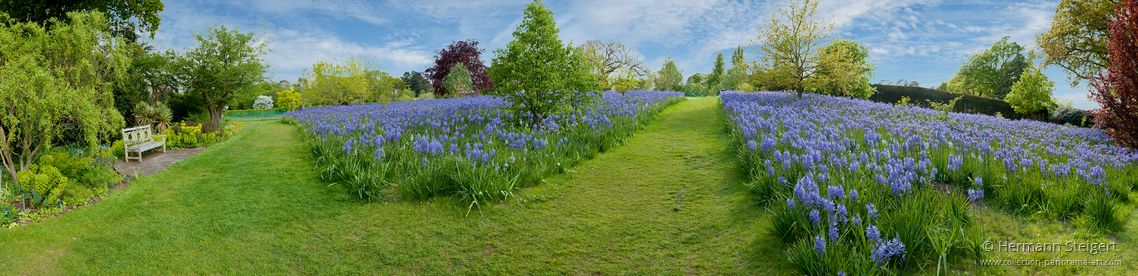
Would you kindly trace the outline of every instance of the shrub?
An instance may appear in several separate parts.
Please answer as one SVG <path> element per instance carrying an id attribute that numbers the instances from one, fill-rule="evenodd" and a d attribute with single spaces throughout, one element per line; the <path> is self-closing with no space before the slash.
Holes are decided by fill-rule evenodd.
<path id="1" fill-rule="evenodd" d="M 273 107 L 273 99 L 269 96 L 262 95 L 257 97 L 256 101 L 254 102 L 253 107 L 255 109 L 272 109 Z"/>
<path id="2" fill-rule="evenodd" d="M 28 166 L 28 168 L 19 172 L 17 177 L 20 179 L 20 187 L 19 191 L 24 201 L 34 208 L 42 207 L 45 204 L 62 204 L 59 197 L 63 190 L 67 185 L 70 180 L 62 175 L 57 168 L 51 166 L 34 164 Z M 44 156 L 40 160 L 50 159 L 50 156 Z"/>
<path id="3" fill-rule="evenodd" d="M 300 93 L 296 92 L 292 90 L 286 90 L 279 92 L 278 100 L 280 108 L 286 110 L 294 110 L 299 109 L 302 105 L 302 99 Z"/>
<path id="4" fill-rule="evenodd" d="M 1083 126 L 1083 118 L 1087 115 L 1086 111 L 1078 109 L 1071 107 L 1063 106 L 1059 106 L 1052 109 L 1049 113 L 1049 117 L 1053 119 L 1057 119 L 1063 123 L 1070 124 L 1077 126 Z"/>

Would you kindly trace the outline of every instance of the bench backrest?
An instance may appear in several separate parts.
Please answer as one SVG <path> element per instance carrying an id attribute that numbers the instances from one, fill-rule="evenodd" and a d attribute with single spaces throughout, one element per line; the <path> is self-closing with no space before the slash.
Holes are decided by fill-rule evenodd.
<path id="1" fill-rule="evenodd" d="M 129 145 L 140 143 L 146 141 L 150 141 L 152 138 L 152 134 L 151 127 L 147 125 L 137 127 L 124 129 L 123 130 L 123 136 L 124 146 Z"/>

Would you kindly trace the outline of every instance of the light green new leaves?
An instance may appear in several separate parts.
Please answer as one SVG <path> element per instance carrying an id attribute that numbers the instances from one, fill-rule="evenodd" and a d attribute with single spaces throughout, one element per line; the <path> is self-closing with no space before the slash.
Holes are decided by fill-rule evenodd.
<path id="1" fill-rule="evenodd" d="M 1029 67 L 1012 87 L 1011 92 L 1007 95 L 1006 100 L 1013 108 L 1018 113 L 1030 113 L 1042 110 L 1053 104 L 1052 96 L 1054 89 L 1054 82 L 1049 80 L 1038 68 L 1033 67 Z"/>
<path id="2" fill-rule="evenodd" d="M 832 21 L 814 19 L 817 14 L 817 2 L 809 0 L 800 1 L 795 0 L 787 7 L 778 7 L 766 25 L 758 27 L 759 32 L 755 41 L 761 53 L 761 61 L 766 64 L 757 66 L 764 69 L 765 74 L 769 75 L 769 83 L 765 86 L 789 87 L 798 92 L 800 97 L 806 89 L 807 81 L 816 71 L 821 61 L 821 56 L 817 53 L 830 38 L 833 27 Z"/>
<path id="3" fill-rule="evenodd" d="M 813 93 L 819 93 L 837 96 L 842 96 L 860 98 L 867 98 L 877 91 L 868 83 L 873 77 L 874 64 L 867 62 L 869 54 L 867 48 L 851 40 L 837 40 L 822 49 L 818 69 L 814 76 L 809 80 L 807 89 Z"/>
<path id="4" fill-rule="evenodd" d="M 575 53 L 572 46 L 563 45 L 559 38 L 552 11 L 545 8 L 540 0 L 527 5 L 522 22 L 513 34 L 514 40 L 510 42 L 505 49 L 496 49 L 490 74 L 497 88 L 496 93 L 510 103 L 513 110 L 526 113 L 536 123 L 546 116 L 557 110 L 585 106 L 597 96 L 596 81 L 590 73 L 584 59 Z"/>
<path id="5" fill-rule="evenodd" d="M 969 58 L 961 67 L 954 77 L 948 84 L 949 91 L 980 96 L 996 98 L 1004 98 L 1024 70 L 1030 63 L 1022 53 L 1024 48 L 1016 43 L 1007 41 L 1009 37 L 1004 37 L 990 48 Z"/>
<path id="6" fill-rule="evenodd" d="M 267 43 L 254 33 L 245 33 L 219 25 L 215 25 L 208 28 L 205 34 L 193 34 L 194 38 L 199 42 L 198 46 L 178 55 L 172 66 L 174 72 L 182 82 L 183 87 L 187 88 L 187 94 L 203 98 L 214 126 L 222 126 L 222 110 L 238 95 L 252 91 L 256 83 L 262 81 L 269 65 L 261 58 L 266 52 Z"/>
<path id="7" fill-rule="evenodd" d="M 1109 38 L 1108 24 L 1114 13 L 1115 4 L 1121 1 L 1115 0 L 1062 0 L 1057 7 L 1051 22 L 1051 28 L 1045 32 L 1038 34 L 1036 43 L 1044 55 L 1044 66 L 1058 66 L 1068 73 L 1068 79 L 1072 86 L 1077 86 L 1084 80 L 1089 79 L 1111 63 L 1106 56 L 1108 52 L 1107 42 Z"/>
<path id="8" fill-rule="evenodd" d="M 444 86 L 449 91 L 453 92 L 452 96 L 473 91 L 473 86 L 470 73 L 462 62 L 460 62 L 453 65 L 449 72 L 451 72 L 445 77 Z"/>
<path id="9" fill-rule="evenodd" d="M 669 57 L 665 62 L 663 67 L 657 74 L 655 81 L 655 89 L 663 91 L 669 90 L 676 91 L 680 91 L 681 89 L 680 84 L 683 80 L 682 70 L 679 70 L 675 64 L 674 58 Z"/>
<path id="10" fill-rule="evenodd" d="M 113 132 L 124 125 L 123 118 L 114 107 L 111 89 L 113 81 L 119 79 L 131 61 L 126 54 L 125 43 L 120 38 L 109 35 L 109 27 L 102 13 L 96 12 L 82 13 L 72 12 L 67 23 L 54 19 L 50 31 L 34 23 L 17 23 L 0 14 L 0 53 L 0 107 L 0 158 L 11 176 L 15 179 L 17 171 L 27 167 L 50 146 L 53 140 L 70 131 L 76 132 L 91 145 L 97 143 L 97 134 Z"/>

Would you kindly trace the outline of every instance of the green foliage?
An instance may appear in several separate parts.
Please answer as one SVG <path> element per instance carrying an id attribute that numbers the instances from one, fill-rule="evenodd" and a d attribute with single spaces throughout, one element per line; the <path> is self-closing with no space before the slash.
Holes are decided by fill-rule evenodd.
<path id="1" fill-rule="evenodd" d="M 1014 42 L 1007 42 L 1009 37 L 1004 37 L 990 48 L 969 58 L 961 67 L 947 85 L 948 91 L 987 97 L 1002 99 L 1009 93 L 1014 83 L 1018 81 L 1024 70 L 1032 66 L 1032 61 L 1022 53 L 1026 49 Z"/>
<path id="2" fill-rule="evenodd" d="M 910 98 L 906 96 L 903 96 L 900 101 L 895 104 L 897 106 L 908 106 L 910 101 Z"/>
<path id="3" fill-rule="evenodd" d="M 405 72 L 401 78 L 408 88 L 415 92 L 415 97 L 432 89 L 430 82 L 418 72 L 414 71 L 409 72 Z"/>
<path id="4" fill-rule="evenodd" d="M 29 22 L 49 27 L 56 24 L 66 24 L 71 12 L 97 11 L 106 15 L 110 33 L 132 43 L 136 42 L 140 37 L 137 33 L 142 32 L 149 33 L 149 37 L 153 39 L 162 19 L 159 15 L 164 9 L 164 4 L 159 0 L 140 0 L 126 1 L 104 0 L 52 1 L 26 0 L 5 0 L 0 3 L 0 13 L 6 13 L 19 22 Z"/>
<path id="5" fill-rule="evenodd" d="M 268 65 L 261 57 L 267 52 L 267 43 L 260 42 L 261 37 L 252 32 L 246 33 L 220 25 L 214 25 L 207 28 L 204 34 L 193 34 L 198 43 L 197 47 L 187 48 L 185 52 L 177 55 L 171 66 L 172 70 L 187 90 L 185 94 L 190 97 L 197 97 L 203 100 L 204 106 L 210 117 L 210 122 L 216 126 L 221 126 L 223 117 L 222 111 L 239 96 L 255 89 L 255 85 L 264 79 L 263 74 L 267 71 Z"/>
<path id="6" fill-rule="evenodd" d="M 668 90 L 675 91 L 681 91 L 682 89 L 681 84 L 683 80 L 683 72 L 676 67 L 674 58 L 669 57 L 664 63 L 663 68 L 657 73 L 657 77 L 655 79 L 655 89 L 664 91 Z"/>
<path id="7" fill-rule="evenodd" d="M 548 10 L 540 0 L 527 4 L 522 22 L 513 34 L 514 40 L 509 43 L 505 49 L 496 49 L 492 64 L 491 77 L 497 88 L 496 93 L 511 104 L 512 109 L 527 114 L 535 124 L 548 115 L 557 110 L 585 106 L 599 95 L 596 89 L 595 77 L 591 76 L 586 61 L 569 46 L 563 45 L 559 38 L 552 11 Z"/>
<path id="8" fill-rule="evenodd" d="M 137 103 L 134 109 L 135 119 L 138 125 L 152 125 L 156 132 L 160 132 L 165 129 L 172 119 L 172 110 L 163 103 L 150 104 L 150 103 L 144 101 Z"/>
<path id="9" fill-rule="evenodd" d="M 207 147 L 223 141 L 228 137 L 234 135 L 241 130 L 243 123 L 239 122 L 232 122 L 226 123 L 219 132 L 203 132 L 203 124 L 191 125 L 187 125 L 184 121 L 160 133 L 166 135 L 165 139 L 167 149 L 181 149 Z"/>
<path id="10" fill-rule="evenodd" d="M 381 92 L 390 92 L 389 88 L 382 91 L 372 89 L 374 79 L 369 73 L 377 71 L 372 60 L 361 57 L 353 57 L 338 64 L 322 61 L 315 63 L 311 69 L 305 69 L 304 78 L 300 83 L 303 88 L 301 92 L 305 103 L 318 106 L 331 105 L 362 104 L 370 101 L 383 102 L 389 100 L 390 95 Z"/>
<path id="11" fill-rule="evenodd" d="M 866 99 L 877 91 L 870 85 L 869 80 L 873 78 L 873 71 L 876 67 L 867 61 L 869 54 L 868 49 L 856 42 L 849 40 L 839 40 L 833 42 L 821 50 L 821 55 L 817 71 L 810 80 L 807 89 L 812 92 L 838 96 L 842 96 Z"/>
<path id="12" fill-rule="evenodd" d="M 1121 1 L 1113 0 L 1061 0 L 1056 8 L 1051 21 L 1050 29 L 1037 35 L 1036 43 L 1044 56 L 1043 66 L 1050 66 L 1055 65 L 1067 72 L 1069 80 L 1072 86 L 1078 86 L 1083 80 L 1089 80 L 1103 69 L 1111 65 L 1110 60 L 1106 57 L 1109 52 L 1108 43 L 1110 37 L 1108 25 L 1115 12 L 1115 5 Z"/>
<path id="13" fill-rule="evenodd" d="M 707 87 L 702 84 L 698 83 L 688 83 L 683 86 L 680 92 L 684 92 L 688 96 L 706 96 L 715 95 Z"/>
<path id="14" fill-rule="evenodd" d="M 86 144 L 95 145 L 98 134 L 113 132 L 124 125 L 124 120 L 113 104 L 112 82 L 122 77 L 129 63 L 122 39 L 109 35 L 108 23 L 100 12 L 82 13 L 69 13 L 69 23 L 52 18 L 50 30 L 33 23 L 15 23 L 0 13 L 0 54 L 0 109 L 8 111 L 0 116 L 0 158 L 11 176 L 18 182 L 17 171 L 25 169 L 57 139 L 69 131 L 74 131 Z M 59 124 L 66 121 L 75 121 L 75 124 Z M 65 126 L 76 128 L 71 130 L 64 129 Z"/>
<path id="15" fill-rule="evenodd" d="M 450 68 L 449 74 L 445 77 L 444 86 L 450 94 L 457 95 L 474 91 L 474 87 L 470 77 L 470 73 L 461 61 Z"/>
<path id="16" fill-rule="evenodd" d="M 613 88 L 618 85 L 622 85 L 625 90 L 615 89 L 622 92 L 631 89 L 649 90 L 654 78 L 652 71 L 644 63 L 640 54 L 632 48 L 616 40 L 602 39 L 591 39 L 576 48 L 575 52 L 584 59 L 589 72 L 593 77 L 598 86 L 605 89 Z M 647 79 L 650 83 L 643 83 L 643 81 Z"/>
<path id="17" fill-rule="evenodd" d="M 686 84 L 690 84 L 694 83 L 697 84 L 701 84 L 703 80 L 703 74 L 697 73 L 688 77 L 687 80 Z"/>
<path id="18" fill-rule="evenodd" d="M 37 208 L 43 207 L 44 204 L 61 204 L 59 196 L 70 180 L 61 174 L 57 168 L 47 165 L 41 165 L 33 164 L 18 173 L 17 179 L 19 180 L 19 192 L 22 196 L 22 200 L 32 207 Z"/>
<path id="19" fill-rule="evenodd" d="M 724 73 L 724 60 L 722 52 L 718 52 L 713 68 L 712 73 L 708 75 L 706 80 L 704 83 L 709 87 L 714 87 L 718 85 L 722 78 Z"/>
<path id="20" fill-rule="evenodd" d="M 1049 106 L 1053 105 L 1052 94 L 1054 90 L 1054 82 L 1049 80 L 1039 69 L 1029 66 L 1016 83 L 1012 86 L 1011 91 L 1007 96 L 1006 101 L 1014 108 L 1017 113 L 1025 114 L 1043 110 Z"/>
<path id="21" fill-rule="evenodd" d="M 819 66 L 822 62 L 822 56 L 819 51 L 825 42 L 830 40 L 834 24 L 825 20 L 815 20 L 818 2 L 810 0 L 794 0 L 786 7 L 777 8 L 767 24 L 759 27 L 759 31 L 755 40 L 759 47 L 761 53 L 760 60 L 767 75 L 764 86 L 789 87 L 797 92 L 799 97 L 806 91 L 808 81 L 817 71 Z"/>
<path id="22" fill-rule="evenodd" d="M 278 106 L 282 109 L 290 111 L 299 109 L 302 105 L 302 99 L 300 94 L 292 90 L 285 90 L 279 93 Z"/>

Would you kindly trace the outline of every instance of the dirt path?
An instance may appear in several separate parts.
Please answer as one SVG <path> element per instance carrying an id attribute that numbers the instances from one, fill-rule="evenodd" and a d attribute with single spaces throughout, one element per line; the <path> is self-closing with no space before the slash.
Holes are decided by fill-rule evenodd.
<path id="1" fill-rule="evenodd" d="M 178 162 L 195 155 L 206 149 L 205 147 L 199 148 L 175 150 L 168 150 L 164 152 L 152 150 L 144 153 L 141 162 L 134 160 L 127 162 L 123 160 L 117 160 L 114 165 L 115 170 L 125 175 L 131 176 L 137 174 L 144 176 L 150 176 Z"/>

